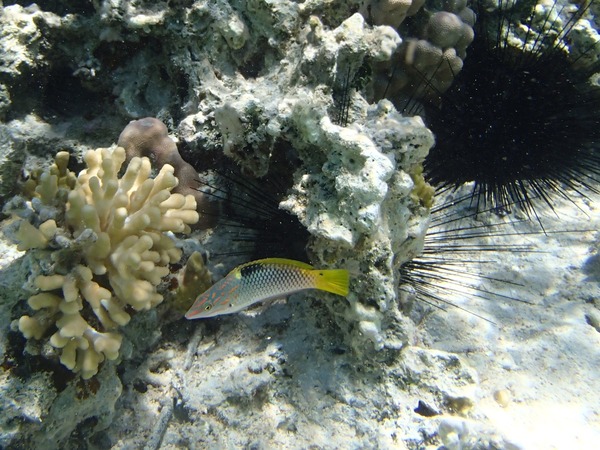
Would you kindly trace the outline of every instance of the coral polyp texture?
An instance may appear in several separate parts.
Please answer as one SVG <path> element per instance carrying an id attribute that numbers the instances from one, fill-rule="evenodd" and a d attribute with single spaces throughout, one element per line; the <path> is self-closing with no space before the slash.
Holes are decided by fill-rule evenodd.
<path id="1" fill-rule="evenodd" d="M 164 297 L 156 290 L 163 277 L 169 274 L 169 265 L 179 261 L 182 253 L 168 233 L 188 233 L 191 225 L 198 221 L 195 197 L 171 192 L 178 184 L 172 165 L 164 165 L 154 179 L 150 177 L 152 168 L 148 158 L 133 157 L 122 176 L 118 175 L 126 157 L 124 148 L 114 147 L 88 151 L 84 158 L 87 167 L 76 177 L 67 169 L 68 153 L 59 152 L 53 165 L 40 176 L 32 198 L 21 206 L 20 215 L 24 216 L 16 233 L 20 250 L 34 251 L 39 273 L 31 275 L 33 287 L 39 291 L 27 301 L 36 314 L 22 316 L 17 323 L 25 338 L 42 339 L 47 337 L 51 346 L 58 350 L 62 364 L 87 379 L 96 374 L 100 363 L 106 359 L 113 360 L 118 357 L 122 338 L 117 329 L 130 321 L 132 311 L 148 310 L 159 304 Z"/>

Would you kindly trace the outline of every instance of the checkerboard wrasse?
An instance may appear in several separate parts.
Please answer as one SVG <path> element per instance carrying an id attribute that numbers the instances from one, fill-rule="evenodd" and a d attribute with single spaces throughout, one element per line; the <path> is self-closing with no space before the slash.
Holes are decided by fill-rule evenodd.
<path id="1" fill-rule="evenodd" d="M 280 258 L 267 258 L 246 263 L 239 266 L 205 292 L 199 295 L 192 306 L 185 315 L 186 319 L 208 318 L 237 312 L 259 302 L 271 299 L 282 298 L 298 292 L 310 289 L 317 289 L 343 296 L 347 295 L 349 291 L 349 272 L 344 269 L 317 269 L 305 263 L 293 260 Z"/>

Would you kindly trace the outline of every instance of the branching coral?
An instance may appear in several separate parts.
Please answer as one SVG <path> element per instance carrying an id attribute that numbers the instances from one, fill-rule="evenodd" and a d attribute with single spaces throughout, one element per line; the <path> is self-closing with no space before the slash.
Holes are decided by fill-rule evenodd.
<path id="1" fill-rule="evenodd" d="M 58 329 L 49 337 L 49 344 L 61 351 L 60 360 L 65 366 L 87 379 L 97 373 L 99 364 L 106 359 L 112 360 L 118 357 L 121 339 L 117 329 L 129 322 L 131 310 L 148 310 L 163 300 L 156 287 L 169 272 L 169 266 L 180 259 L 182 253 L 168 233 L 187 233 L 199 217 L 194 197 L 171 192 L 178 184 L 172 165 L 164 164 L 155 179 L 150 178 L 151 166 L 149 158 L 133 157 L 121 178 L 118 173 L 126 158 L 125 149 L 117 147 L 89 151 L 85 156 L 86 168 L 76 177 L 67 169 L 68 155 L 64 151 L 58 154 L 54 165 L 40 176 L 32 199 L 29 203 L 31 223 L 25 220 L 21 222 L 17 235 L 20 250 L 37 249 L 35 256 L 44 272 L 33 279 L 33 285 L 40 291 L 28 299 L 29 306 L 37 312 L 33 316 L 20 317 L 19 328 L 26 338 L 42 339 L 54 325 Z"/>
<path id="2" fill-rule="evenodd" d="M 214 225 L 215 207 L 209 200 L 205 194 L 197 189 L 198 181 L 198 174 L 194 167 L 188 163 L 181 157 L 176 144 L 168 135 L 168 129 L 159 119 L 149 117 L 138 120 L 133 120 L 125 128 L 119 137 L 118 144 L 126 150 L 127 160 L 130 160 L 134 157 L 148 157 L 155 163 L 156 167 L 161 167 L 165 164 L 171 164 L 180 183 L 172 191 L 185 195 L 193 195 L 196 200 L 198 211 L 202 213 L 201 227 L 209 227 Z"/>

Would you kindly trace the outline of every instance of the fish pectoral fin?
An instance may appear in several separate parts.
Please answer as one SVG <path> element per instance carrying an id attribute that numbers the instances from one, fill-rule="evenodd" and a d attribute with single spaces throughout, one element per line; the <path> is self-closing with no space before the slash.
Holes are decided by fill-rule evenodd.
<path id="1" fill-rule="evenodd" d="M 267 310 L 278 304 L 284 304 L 287 302 L 288 296 L 279 296 L 279 297 L 267 299 L 256 303 L 247 307 L 247 308 L 240 310 L 240 313 L 245 316 L 251 317 L 255 317 L 262 314 Z"/>
<path id="2" fill-rule="evenodd" d="M 327 270 L 315 270 L 316 278 L 315 288 L 346 297 L 349 292 L 349 272 L 345 269 L 329 269 Z"/>

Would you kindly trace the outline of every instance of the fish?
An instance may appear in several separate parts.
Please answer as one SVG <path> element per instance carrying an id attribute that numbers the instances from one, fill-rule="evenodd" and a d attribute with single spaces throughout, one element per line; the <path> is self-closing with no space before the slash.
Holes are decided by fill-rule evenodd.
<path id="1" fill-rule="evenodd" d="M 346 297 L 349 291 L 349 272 L 345 269 L 316 269 L 312 266 L 303 262 L 282 258 L 267 258 L 245 263 L 235 268 L 225 277 L 197 297 L 194 303 L 184 316 L 188 319 L 208 318 L 238 312 L 256 303 L 272 299 L 282 298 L 297 292 L 312 289 L 322 290 Z"/>

